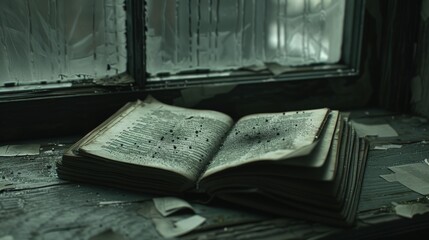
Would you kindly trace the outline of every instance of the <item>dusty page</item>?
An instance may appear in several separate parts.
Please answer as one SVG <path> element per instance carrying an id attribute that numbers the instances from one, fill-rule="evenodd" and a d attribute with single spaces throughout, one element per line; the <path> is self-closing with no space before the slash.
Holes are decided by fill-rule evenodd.
<path id="1" fill-rule="evenodd" d="M 90 140 L 83 144 L 79 149 L 82 153 L 117 161 L 150 167 L 158 168 L 178 173 L 194 181 L 219 147 L 221 141 L 234 122 L 229 117 L 219 112 L 187 109 L 167 105 L 159 102 L 149 96 L 144 102 L 138 101 L 122 114 Z"/>
<path id="2" fill-rule="evenodd" d="M 239 120 L 230 132 L 220 149 L 208 167 L 203 177 L 207 176 L 224 169 L 260 160 L 277 160 L 286 159 L 291 156 L 298 157 L 297 152 L 306 152 L 301 150 L 307 148 L 316 140 L 323 127 L 329 111 L 328 109 L 319 109 L 306 111 L 266 114 L 262 114 L 250 115 Z"/>

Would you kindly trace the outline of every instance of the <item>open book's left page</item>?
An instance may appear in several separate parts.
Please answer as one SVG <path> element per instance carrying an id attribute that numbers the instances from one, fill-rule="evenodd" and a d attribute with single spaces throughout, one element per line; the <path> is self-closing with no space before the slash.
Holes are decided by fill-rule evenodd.
<path id="1" fill-rule="evenodd" d="M 220 112 L 201 110 L 194 110 L 167 105 L 159 102 L 150 96 L 143 101 L 137 101 L 119 115 L 106 127 L 102 129 L 80 146 L 79 150 L 82 154 L 116 161 L 175 172 L 191 180 L 195 181 L 218 149 L 222 140 L 233 124 L 232 118 Z"/>

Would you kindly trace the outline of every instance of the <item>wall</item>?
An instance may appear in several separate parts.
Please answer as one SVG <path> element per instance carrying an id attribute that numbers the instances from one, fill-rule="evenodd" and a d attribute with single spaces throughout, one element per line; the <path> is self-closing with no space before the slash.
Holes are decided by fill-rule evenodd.
<path id="1" fill-rule="evenodd" d="M 415 77 L 412 81 L 412 97 L 411 101 L 413 109 L 416 113 L 420 114 L 426 117 L 429 117 L 429 0 L 423 0 L 422 4 L 421 17 L 420 31 L 419 36 L 419 40 L 417 46 L 417 73 Z"/>

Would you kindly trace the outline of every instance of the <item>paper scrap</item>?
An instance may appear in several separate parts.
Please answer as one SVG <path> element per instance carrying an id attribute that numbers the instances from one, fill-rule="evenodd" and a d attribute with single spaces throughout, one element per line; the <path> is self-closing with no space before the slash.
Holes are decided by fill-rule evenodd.
<path id="1" fill-rule="evenodd" d="M 6 190 L 10 189 L 14 189 L 15 188 L 13 184 L 9 182 L 0 182 L 0 192 Z"/>
<path id="2" fill-rule="evenodd" d="M 396 149 L 402 148 L 402 145 L 394 144 L 385 144 L 387 145 L 383 145 L 375 146 L 374 149 L 377 150 L 381 150 Z"/>
<path id="3" fill-rule="evenodd" d="M 163 197 L 161 198 L 155 198 L 154 197 L 153 202 L 156 208 L 161 214 L 163 216 L 168 216 L 176 212 L 185 209 L 189 209 L 193 211 L 191 212 L 195 212 L 191 205 L 187 202 L 181 199 L 173 197 Z"/>
<path id="4" fill-rule="evenodd" d="M 412 218 L 414 216 L 419 214 L 423 214 L 429 212 L 429 204 L 418 203 L 414 203 L 412 204 L 399 204 L 394 207 L 394 209 L 397 215 L 408 218 Z"/>
<path id="5" fill-rule="evenodd" d="M 174 222 L 166 218 L 156 218 L 152 219 L 158 232 L 165 238 L 170 238 L 180 236 L 190 232 L 205 222 L 207 220 L 203 217 L 198 215 L 194 215 L 194 216 L 183 219 L 176 222 Z"/>
<path id="6" fill-rule="evenodd" d="M 352 125 L 356 131 L 357 135 L 360 137 L 370 136 L 387 137 L 394 137 L 398 136 L 398 134 L 395 129 L 394 129 L 388 124 L 368 124 L 358 123 L 354 121 L 351 121 Z"/>
<path id="7" fill-rule="evenodd" d="M 419 162 L 421 163 L 416 163 L 397 166 L 389 167 L 390 170 L 394 172 L 394 173 L 386 175 L 379 175 L 387 181 L 392 182 L 398 182 L 410 189 L 414 191 L 423 195 L 429 194 L 429 165 L 423 162 Z"/>
<path id="8" fill-rule="evenodd" d="M 281 75 L 282 74 L 293 69 L 292 67 L 288 66 L 283 66 L 279 64 L 275 63 L 267 63 L 265 64 L 268 70 L 275 76 Z"/>
<path id="9" fill-rule="evenodd" d="M 89 238 L 91 240 L 126 240 L 124 239 L 126 238 L 110 229 L 107 230 L 102 232 Z"/>
<path id="10" fill-rule="evenodd" d="M 40 144 L 27 144 L 23 145 L 8 145 L 0 146 L 0 156 L 22 156 L 35 155 L 39 155 Z"/>

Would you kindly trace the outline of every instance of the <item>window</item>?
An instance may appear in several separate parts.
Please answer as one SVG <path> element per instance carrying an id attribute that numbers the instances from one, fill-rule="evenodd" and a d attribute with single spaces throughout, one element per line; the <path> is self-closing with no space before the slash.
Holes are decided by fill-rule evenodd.
<path id="1" fill-rule="evenodd" d="M 101 81 L 129 72 L 146 89 L 165 89 L 197 84 L 238 83 L 355 75 L 358 70 L 363 2 L 356 0 L 187 0 L 74 0 L 36 1 L 17 0 L 0 2 L 0 70 L 0 86 L 16 86 L 13 90 L 41 88 L 70 87 L 74 83 Z M 6 90 L 0 87 L 0 92 Z"/>
<path id="2" fill-rule="evenodd" d="M 154 75 L 161 73 L 179 73 L 184 71 L 199 70 L 221 71 L 253 66 L 262 67 L 267 63 L 275 63 L 285 66 L 297 66 L 318 63 L 336 63 L 340 60 L 345 6 L 345 0 L 314 0 L 310 1 L 280 0 L 253 1 L 245 0 L 224 1 L 215 0 L 177 1 L 161 0 L 146 0 L 147 26 L 146 38 L 147 54 L 147 70 L 149 74 Z"/>
<path id="3" fill-rule="evenodd" d="M 147 87 L 160 88 L 198 84 L 274 81 L 356 75 L 358 71 L 363 5 L 362 1 L 344 0 L 270 0 L 263 1 L 253 0 L 196 0 L 182 1 L 160 0 L 145 0 L 145 28 Z"/>
<path id="4" fill-rule="evenodd" d="M 127 56 L 126 45 L 126 13 L 124 7 L 124 0 L 75 0 L 37 1 L 15 0 L 13 1 L 0 1 L 0 62 L 0 84 L 8 86 L 19 86 L 23 88 L 31 89 L 30 85 L 48 83 L 45 87 L 66 86 L 71 85 L 70 82 L 75 80 L 100 79 L 114 76 L 125 72 Z"/>

